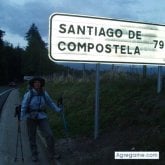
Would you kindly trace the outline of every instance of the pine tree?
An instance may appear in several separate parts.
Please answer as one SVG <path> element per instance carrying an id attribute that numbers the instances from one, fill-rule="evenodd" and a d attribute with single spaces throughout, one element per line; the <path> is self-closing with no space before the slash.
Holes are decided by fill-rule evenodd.
<path id="1" fill-rule="evenodd" d="M 23 69 L 24 75 L 29 75 L 33 76 L 36 75 L 38 76 L 49 75 L 57 71 L 59 72 L 60 71 L 64 69 L 65 68 L 61 65 L 58 65 L 53 62 L 49 59 L 48 54 L 47 44 L 43 41 L 36 25 L 33 23 L 27 33 L 25 37 L 27 41 L 27 46 L 25 52 L 26 55 L 25 56 L 23 60 Z"/>
<path id="2" fill-rule="evenodd" d="M 3 84 L 7 81 L 8 77 L 8 70 L 7 59 L 5 53 L 5 48 L 3 38 L 4 34 L 5 36 L 5 31 L 0 30 L 0 84 Z"/>
<path id="3" fill-rule="evenodd" d="M 25 72 L 32 75 L 42 75 L 44 72 L 42 64 L 43 65 L 44 56 L 46 56 L 46 45 L 42 39 L 38 30 L 38 29 L 35 24 L 32 24 L 32 25 L 26 34 L 27 45 L 26 50 L 25 66 L 26 66 Z"/>

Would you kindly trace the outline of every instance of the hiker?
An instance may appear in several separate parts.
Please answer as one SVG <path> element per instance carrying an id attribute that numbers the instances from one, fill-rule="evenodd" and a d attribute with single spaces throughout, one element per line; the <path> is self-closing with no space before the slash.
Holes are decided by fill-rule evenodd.
<path id="1" fill-rule="evenodd" d="M 30 147 L 32 154 L 32 161 L 37 162 L 38 160 L 38 153 L 36 141 L 36 132 L 38 127 L 45 138 L 47 144 L 48 150 L 49 160 L 54 161 L 55 156 L 54 143 L 54 139 L 53 134 L 48 122 L 46 111 L 46 105 L 47 105 L 56 112 L 58 112 L 62 111 L 53 101 L 50 97 L 49 95 L 43 88 L 45 84 L 45 80 L 39 77 L 35 77 L 29 81 L 29 83 L 30 89 L 25 93 L 22 101 L 21 112 L 21 120 L 26 120 L 27 122 L 28 135 L 29 137 Z M 57 153 L 55 157 L 58 157 Z"/>

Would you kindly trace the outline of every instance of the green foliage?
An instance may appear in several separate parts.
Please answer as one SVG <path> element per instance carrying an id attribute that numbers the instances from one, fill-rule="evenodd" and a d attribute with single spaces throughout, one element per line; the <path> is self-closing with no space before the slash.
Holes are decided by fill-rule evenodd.
<path id="1" fill-rule="evenodd" d="M 118 136 L 124 136 L 119 132 L 125 130 L 123 131 L 127 132 L 123 138 L 123 143 L 127 143 L 131 146 L 136 146 L 137 150 L 143 149 L 144 150 L 156 150 L 163 151 L 165 145 L 164 141 L 165 111 L 165 102 L 164 104 L 165 95 L 164 93 L 160 94 L 161 95 L 156 94 L 156 78 L 144 79 L 138 78 L 133 80 L 128 77 L 122 75 L 117 78 L 109 80 L 105 78 L 101 78 L 100 97 L 100 134 L 109 133 L 119 129 Z M 64 98 L 65 113 L 69 128 L 69 133 L 71 137 L 80 136 L 93 136 L 94 127 L 94 110 L 95 84 L 93 81 L 83 82 L 76 81 L 72 82 L 62 81 L 64 82 L 58 81 L 54 82 L 49 82 L 47 85 L 47 89 L 52 97 L 56 100 L 62 95 Z M 50 121 L 56 137 L 63 137 L 64 135 L 63 124 L 60 115 L 49 111 Z M 131 139 L 128 141 L 126 140 Z"/>
<path id="2" fill-rule="evenodd" d="M 72 136 L 80 135 L 84 135 L 88 134 L 89 135 L 92 130 L 93 126 L 93 93 L 93 84 L 90 82 L 67 82 L 69 83 L 58 81 L 60 82 L 57 82 L 51 83 L 47 85 L 47 89 L 52 97 L 56 100 L 60 97 L 63 96 L 65 109 L 64 110 L 68 124 L 69 127 L 69 131 Z M 61 116 L 49 112 L 51 117 L 50 121 L 51 121 L 52 126 L 54 126 L 55 134 L 60 136 L 64 133 L 63 128 L 63 123 L 61 120 Z M 62 132 L 58 133 L 57 130 L 61 130 L 61 126 L 62 128 Z"/>
<path id="3" fill-rule="evenodd" d="M 66 69 L 61 65 L 54 64 L 48 57 L 48 52 L 46 43 L 43 41 L 38 30 L 38 29 L 35 24 L 32 24 L 25 37 L 27 41 L 27 45 L 26 49 L 23 49 L 19 47 L 20 46 L 14 48 L 11 44 L 8 43 L 3 41 L 3 37 L 5 33 L 4 31 L 0 30 L 0 80 L 0 84 L 5 84 L 10 82 L 8 81 L 22 81 L 24 75 L 28 75 L 32 76 L 36 75 L 40 75 L 40 76 L 53 74 L 56 70 L 56 72 L 61 72 Z"/>
<path id="4" fill-rule="evenodd" d="M 42 39 L 38 30 L 38 29 L 35 24 L 32 24 L 32 25 L 26 34 L 26 39 L 28 43 L 26 44 L 28 44 L 26 48 L 26 55 L 24 59 L 24 72 L 28 75 L 39 75 L 48 74 L 49 64 L 51 63 L 48 57 L 48 53 L 47 50 L 46 45 Z"/>
<path id="5" fill-rule="evenodd" d="M 53 63 L 49 58 L 48 55 L 47 44 L 43 41 L 41 37 L 38 29 L 36 25 L 34 24 L 32 24 L 25 37 L 27 41 L 27 46 L 25 52 L 25 56 L 23 56 L 22 63 L 23 76 L 24 75 L 38 75 L 42 76 L 45 75 L 49 75 L 55 72 L 64 70 L 64 67 L 61 66 Z"/>
<path id="6" fill-rule="evenodd" d="M 0 76 L 0 84 L 5 84 L 9 82 L 9 81 L 13 81 L 20 80 L 21 78 L 21 56 L 23 55 L 23 51 L 22 49 L 18 47 L 14 48 L 13 47 L 12 45 L 5 42 L 3 42 L 3 36 L 5 33 L 5 32 L 0 30 Z"/>

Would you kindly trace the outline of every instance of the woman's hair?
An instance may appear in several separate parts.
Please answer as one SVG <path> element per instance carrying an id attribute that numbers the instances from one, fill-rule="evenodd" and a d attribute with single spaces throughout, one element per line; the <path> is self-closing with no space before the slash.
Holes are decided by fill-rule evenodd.
<path id="1" fill-rule="evenodd" d="M 35 81 L 39 81 L 41 83 L 41 87 L 44 87 L 45 85 L 45 80 L 43 78 L 39 77 L 35 77 L 33 78 L 29 81 L 29 85 L 30 87 L 34 87 L 34 83 Z"/>

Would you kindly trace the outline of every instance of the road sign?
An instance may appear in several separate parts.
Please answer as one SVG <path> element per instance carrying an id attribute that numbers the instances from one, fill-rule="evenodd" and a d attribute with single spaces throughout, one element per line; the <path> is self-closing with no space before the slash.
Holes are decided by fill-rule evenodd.
<path id="1" fill-rule="evenodd" d="M 146 23 L 112 19 L 106 18 L 76 15 L 55 13 L 51 15 L 49 22 L 49 56 L 51 60 L 56 61 L 86 62 L 103 63 L 125 63 L 146 64 L 150 64 L 165 65 L 165 25 L 153 24 Z"/>

